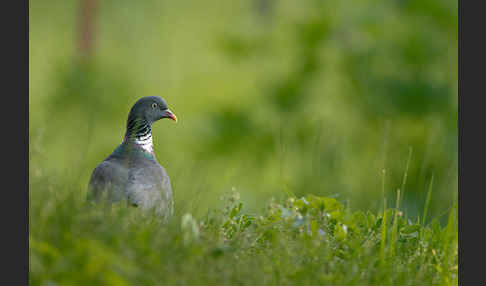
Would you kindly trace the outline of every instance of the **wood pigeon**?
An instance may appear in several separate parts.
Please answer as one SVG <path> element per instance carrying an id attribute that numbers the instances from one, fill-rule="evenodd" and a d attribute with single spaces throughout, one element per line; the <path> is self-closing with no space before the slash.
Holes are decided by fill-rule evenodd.
<path id="1" fill-rule="evenodd" d="M 177 118 L 168 108 L 167 103 L 159 96 L 148 96 L 140 99 L 135 103 L 129 112 L 124 139 L 118 147 L 103 161 L 93 171 L 89 182 L 87 200 L 97 202 L 103 201 L 109 204 L 125 200 L 129 205 L 148 210 L 153 210 L 166 221 L 173 212 L 173 203 L 171 183 L 166 171 L 157 161 L 153 150 L 152 129 L 152 124 L 163 118 L 169 118 L 177 122 Z"/>

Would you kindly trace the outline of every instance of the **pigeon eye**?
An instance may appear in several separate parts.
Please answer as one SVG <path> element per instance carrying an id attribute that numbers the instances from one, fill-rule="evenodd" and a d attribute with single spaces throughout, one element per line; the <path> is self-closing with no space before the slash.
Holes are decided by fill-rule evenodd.
<path id="1" fill-rule="evenodd" d="M 152 103 L 152 107 L 154 110 L 157 106 L 157 104 L 156 103 Z"/>

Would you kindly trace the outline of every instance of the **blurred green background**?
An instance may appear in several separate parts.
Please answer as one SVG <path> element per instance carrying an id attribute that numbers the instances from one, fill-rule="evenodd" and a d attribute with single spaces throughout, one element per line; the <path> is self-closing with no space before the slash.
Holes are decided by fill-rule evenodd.
<path id="1" fill-rule="evenodd" d="M 83 201 L 91 171 L 121 142 L 129 109 L 139 97 L 151 95 L 161 95 L 179 118 L 178 124 L 164 119 L 154 125 L 154 149 L 159 162 L 167 169 L 174 188 L 176 213 L 189 212 L 201 215 L 220 204 L 220 195 L 236 188 L 249 211 L 258 211 L 272 197 L 311 194 L 334 197 L 354 209 L 380 209 L 383 189 L 391 207 L 397 189 L 402 189 L 404 208 L 410 218 L 422 213 L 429 183 L 434 176 L 430 218 L 448 219 L 443 216 L 457 197 L 458 164 L 457 121 L 457 0 L 433 0 L 280 1 L 272 0 L 218 1 L 67 1 L 29 1 L 30 32 L 29 55 L 29 171 L 31 200 L 44 189 L 41 185 L 65 186 L 56 192 L 73 192 Z M 92 45 L 80 36 L 87 32 L 94 41 Z M 82 2 L 96 5 L 82 13 Z"/>

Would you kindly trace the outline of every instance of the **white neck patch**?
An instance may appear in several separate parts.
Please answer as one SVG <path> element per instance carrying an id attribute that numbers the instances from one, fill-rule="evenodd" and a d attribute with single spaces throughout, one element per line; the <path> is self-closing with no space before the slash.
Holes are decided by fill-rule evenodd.
<path id="1" fill-rule="evenodd" d="M 150 133 L 144 136 L 136 138 L 135 139 L 134 143 L 138 145 L 147 152 L 153 154 L 153 141 L 151 131 Z"/>

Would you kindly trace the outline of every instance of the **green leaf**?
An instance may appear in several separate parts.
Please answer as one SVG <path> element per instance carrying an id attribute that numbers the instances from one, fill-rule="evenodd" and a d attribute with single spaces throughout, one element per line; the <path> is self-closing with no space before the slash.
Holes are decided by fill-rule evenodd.
<path id="1" fill-rule="evenodd" d="M 236 216 L 240 211 L 242 207 L 242 203 L 241 202 L 235 206 L 232 210 L 230 214 L 231 219 L 232 218 Z"/>
<path id="2" fill-rule="evenodd" d="M 368 228 L 373 228 L 374 224 L 375 226 L 376 218 L 372 213 L 368 212 L 367 219 Z"/>
<path id="3" fill-rule="evenodd" d="M 347 228 L 347 226 L 340 223 L 336 225 L 335 234 L 335 235 L 338 239 L 342 240 L 346 239 L 348 231 Z"/>
<path id="4" fill-rule="evenodd" d="M 383 219 L 381 216 L 380 219 L 379 217 L 377 221 L 376 219 L 376 222 L 373 228 L 375 230 L 379 229 L 381 226 Z"/>
<path id="5" fill-rule="evenodd" d="M 332 198 L 323 197 L 324 207 L 325 205 L 325 210 L 330 213 L 335 211 L 340 212 L 343 210 L 343 207 L 336 199 Z"/>

